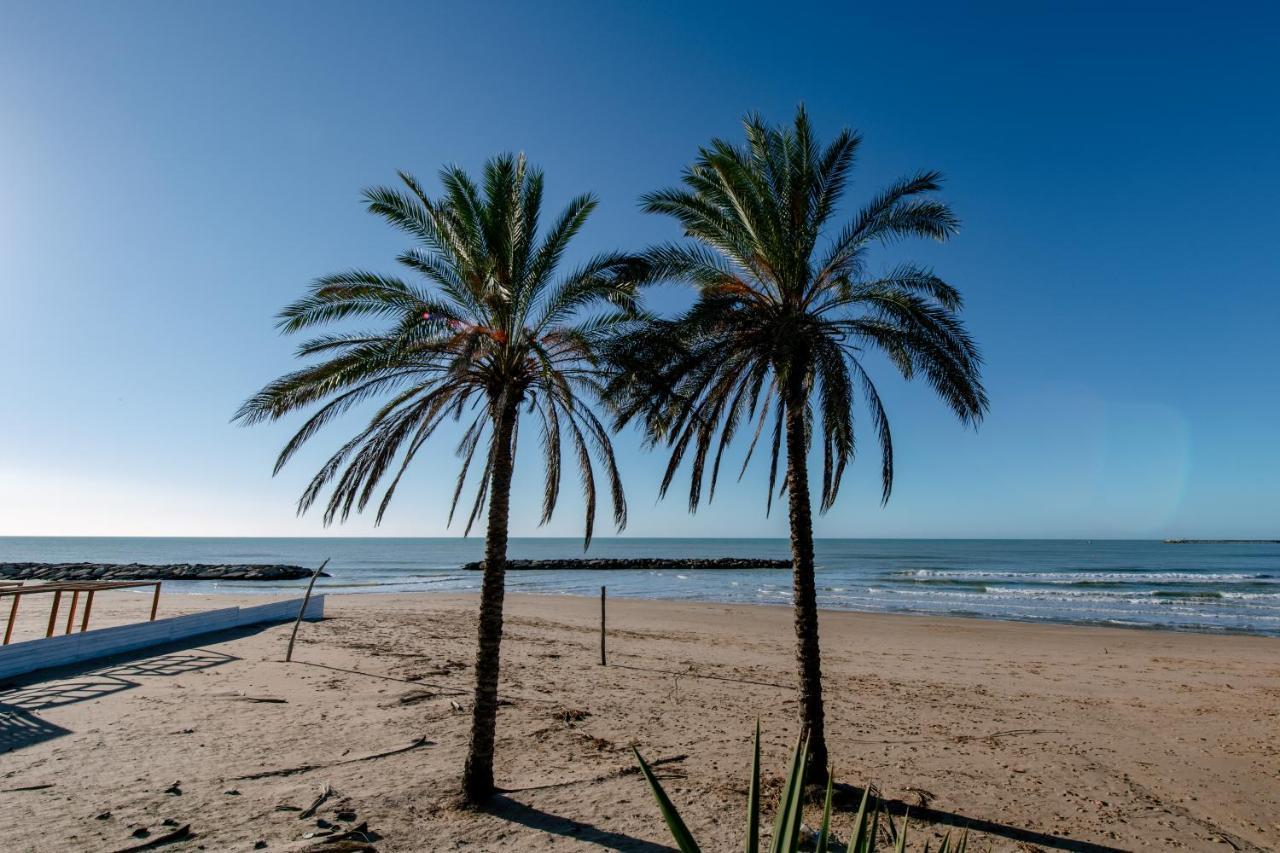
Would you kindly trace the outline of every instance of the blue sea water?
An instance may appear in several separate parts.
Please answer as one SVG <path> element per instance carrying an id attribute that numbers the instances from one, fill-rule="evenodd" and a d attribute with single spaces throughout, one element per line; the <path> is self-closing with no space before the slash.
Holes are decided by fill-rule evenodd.
<path id="1" fill-rule="evenodd" d="M 847 610 L 970 616 L 1018 620 L 1158 627 L 1182 630 L 1251 632 L 1280 636 L 1280 545 L 1252 544 L 1173 545 L 1150 541 L 950 540 L 825 540 L 816 543 L 819 606 Z M 480 538 L 64 538 L 0 537 L 0 561 L 190 563 L 284 563 L 313 566 L 330 557 L 330 577 L 317 584 L 333 592 L 446 592 L 478 590 L 479 573 L 459 571 L 459 565 L 481 557 Z M 595 594 L 607 583 L 610 596 L 784 605 L 791 602 L 790 572 L 786 569 L 737 571 L 523 571 L 508 573 L 508 589 L 520 593 Z M 787 558 L 790 545 L 783 539 L 598 539 L 589 550 L 590 557 L 721 556 Z M 513 559 L 582 556 L 581 541 L 572 539 L 516 538 L 509 544 Z M 169 582 L 168 592 L 274 593 L 302 583 Z"/>

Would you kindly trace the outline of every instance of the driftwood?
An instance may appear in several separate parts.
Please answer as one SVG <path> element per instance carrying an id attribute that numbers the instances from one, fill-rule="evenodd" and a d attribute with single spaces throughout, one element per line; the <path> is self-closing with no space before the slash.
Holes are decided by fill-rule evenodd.
<path id="1" fill-rule="evenodd" d="M 118 849 L 113 853 L 137 853 L 153 849 L 192 837 L 190 824 L 182 826 L 171 832 L 141 844 Z"/>
<path id="2" fill-rule="evenodd" d="M 319 769 L 323 769 L 393 756 L 435 744 L 423 736 L 406 746 L 380 753 L 348 759 L 320 764 L 310 764 L 276 770 L 264 771 L 232 778 L 236 781 L 260 779 L 264 778 L 290 776 Z"/>
<path id="3" fill-rule="evenodd" d="M 321 792 L 308 808 L 299 814 L 299 819 L 306 819 L 312 817 L 323 803 L 327 801 L 332 796 L 333 792 L 332 788 L 328 782 L 326 782 Z"/>
<path id="4" fill-rule="evenodd" d="M 291 661 L 295 640 L 309 602 L 316 579 L 322 574 L 323 570 L 330 560 L 326 559 L 312 575 L 306 589 L 302 603 L 289 640 L 285 659 L 286 663 Z"/>

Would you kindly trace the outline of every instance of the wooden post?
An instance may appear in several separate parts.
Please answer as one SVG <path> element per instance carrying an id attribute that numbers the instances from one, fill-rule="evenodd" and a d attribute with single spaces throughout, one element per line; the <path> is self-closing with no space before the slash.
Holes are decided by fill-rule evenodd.
<path id="1" fill-rule="evenodd" d="M 300 624 L 304 616 L 316 580 L 330 560 L 326 559 L 317 569 L 311 578 L 306 589 L 301 607 L 290 637 L 287 649 L 285 661 L 290 663 L 294 646 Z"/>
<path id="2" fill-rule="evenodd" d="M 601 611 L 600 634 L 600 665 L 607 666 L 606 653 L 606 587 L 602 585 L 601 590 Z"/>
<path id="3" fill-rule="evenodd" d="M 81 623 L 80 631 L 82 632 L 86 631 L 89 623 L 90 615 L 95 593 L 92 589 L 87 594 L 86 603 Z"/>
<path id="4" fill-rule="evenodd" d="M 54 594 L 48 625 L 46 637 L 52 637 L 56 626 L 57 613 L 60 607 L 61 590 L 57 590 Z"/>
<path id="5" fill-rule="evenodd" d="M 66 628 L 64 633 L 68 634 L 72 633 L 77 607 L 79 594 L 79 590 L 74 590 L 70 606 L 69 614 L 66 623 Z"/>
<path id="6" fill-rule="evenodd" d="M 3 644 L 7 645 L 10 641 L 21 595 L 21 593 L 15 592 L 13 596 L 13 601 L 6 630 L 4 637 Z"/>
<path id="7" fill-rule="evenodd" d="M 157 613 L 161 589 L 161 582 L 156 582 L 155 587 L 149 621 L 155 621 Z"/>

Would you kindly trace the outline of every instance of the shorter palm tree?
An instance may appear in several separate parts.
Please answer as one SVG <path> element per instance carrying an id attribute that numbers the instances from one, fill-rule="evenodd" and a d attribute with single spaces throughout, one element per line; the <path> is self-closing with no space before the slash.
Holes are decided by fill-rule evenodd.
<path id="1" fill-rule="evenodd" d="M 742 427 L 754 427 L 743 470 L 771 419 L 767 511 L 774 497 L 780 458 L 785 450 L 785 473 L 780 488 L 788 495 L 802 726 L 810 735 L 811 777 L 820 782 L 827 765 L 818 632 L 808 455 L 816 435 L 822 452 L 820 511 L 832 508 L 855 449 L 854 410 L 862 405 L 880 445 L 883 501 L 889 500 L 893 480 L 893 451 L 888 418 L 869 368 L 868 356 L 879 353 L 906 379 L 922 376 L 963 424 L 977 424 L 988 406 L 980 377 L 981 359 L 960 318 L 961 298 L 957 290 L 925 268 L 906 262 L 874 275 L 867 264 L 871 249 L 909 236 L 947 240 L 959 225 L 947 205 L 931 196 L 939 187 L 939 175 L 928 171 L 893 184 L 836 231 L 830 228 L 861 138 L 845 129 L 826 147 L 818 145 L 804 109 L 799 108 L 791 128 L 770 126 L 754 115 L 745 120 L 746 147 L 715 139 L 683 174 L 683 186 L 646 195 L 644 209 L 676 218 L 691 241 L 657 245 L 643 254 L 649 279 L 685 282 L 697 289 L 696 304 L 674 319 L 651 322 L 616 339 L 610 356 L 616 370 L 609 389 L 619 428 L 639 419 L 650 442 L 667 444 L 671 452 L 659 492 L 665 494 L 685 457 L 692 455 L 688 508 L 697 510 L 709 469 L 708 499 L 714 496 L 723 454 Z"/>
<path id="2" fill-rule="evenodd" d="M 457 166 L 442 170 L 443 199 L 431 200 L 413 177 L 400 172 L 404 189 L 378 188 L 365 192 L 368 209 L 411 237 L 418 244 L 399 255 L 398 261 L 425 282 L 426 287 L 359 269 L 325 277 L 280 314 L 280 328 L 289 333 L 355 318 L 383 321 L 377 330 L 324 334 L 301 345 L 297 355 L 323 360 L 273 381 L 243 404 L 235 419 L 247 424 L 278 419 L 292 412 L 319 406 L 279 453 L 276 472 L 324 426 L 359 403 L 383 400 L 366 427 L 334 453 L 310 482 L 298 503 L 301 514 L 331 485 L 324 523 L 364 510 L 384 482 L 375 518 L 380 522 L 407 469 L 443 421 L 467 419 L 457 453 L 461 461 L 449 515 L 450 524 L 477 452 L 484 447 L 478 488 L 465 525 L 468 534 L 488 500 L 472 730 L 463 783 L 465 797 L 481 803 L 494 792 L 493 761 L 511 483 L 522 414 L 536 419 L 545 469 L 541 522 L 550 521 L 559 497 L 564 436 L 576 461 L 585 499 L 585 545 L 590 543 L 595 524 L 597 484 L 592 457 L 603 463 L 617 528 L 626 526 L 626 504 L 608 432 L 589 405 L 602 388 L 598 355 L 604 337 L 629 326 L 636 316 L 635 260 L 619 253 L 598 254 L 567 275 L 555 275 L 565 251 L 598 203 L 590 194 L 574 198 L 541 239 L 537 239 L 544 177 L 517 156 L 496 157 L 485 164 L 483 189 Z"/>

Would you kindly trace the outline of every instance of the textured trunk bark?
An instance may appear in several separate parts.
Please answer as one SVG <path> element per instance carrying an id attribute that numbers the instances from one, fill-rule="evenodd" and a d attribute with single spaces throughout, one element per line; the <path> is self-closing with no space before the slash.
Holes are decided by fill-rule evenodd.
<path id="1" fill-rule="evenodd" d="M 810 759 L 807 778 L 810 783 L 826 784 L 829 760 L 825 739 L 818 623 L 815 584 L 812 521 L 808 480 L 803 397 L 794 391 L 787 406 L 786 423 L 787 474 L 793 569 L 793 589 L 797 663 L 800 677 L 800 720 L 810 739 Z"/>
<path id="2" fill-rule="evenodd" d="M 463 776 L 463 795 L 468 802 L 479 804 L 486 802 L 494 793 L 493 759 L 498 705 L 498 688 L 503 620 L 504 582 L 507 554 L 510 489 L 513 469 L 512 440 L 517 406 L 509 405 L 498 416 L 495 425 L 495 448 L 491 476 L 485 550 L 485 561 L 480 608 L 475 676 L 475 692 L 470 743 Z"/>

